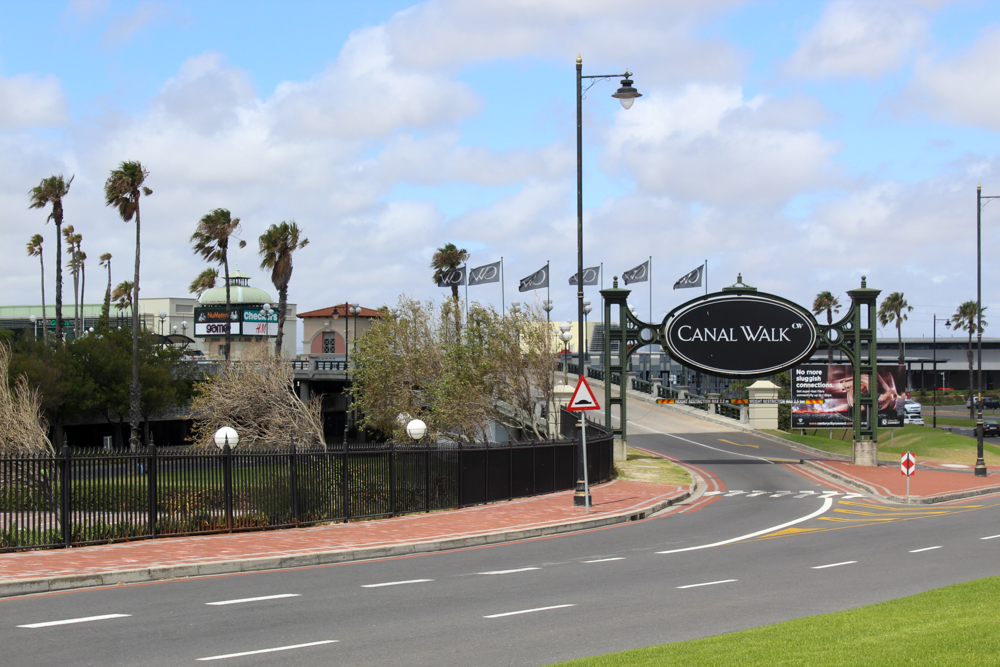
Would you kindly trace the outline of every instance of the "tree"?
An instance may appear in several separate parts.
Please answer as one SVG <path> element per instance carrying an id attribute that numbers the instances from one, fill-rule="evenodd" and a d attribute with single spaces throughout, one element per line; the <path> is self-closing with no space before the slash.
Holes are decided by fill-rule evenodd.
<path id="1" fill-rule="evenodd" d="M 207 268 L 200 273 L 189 285 L 189 292 L 195 294 L 200 298 L 204 292 L 215 287 L 218 279 L 218 270 L 214 268 Z"/>
<path id="2" fill-rule="evenodd" d="M 832 325 L 832 317 L 834 313 L 839 313 L 840 309 L 839 299 L 829 291 L 823 291 L 817 295 L 812 306 L 812 312 L 817 315 L 825 311 L 827 316 L 827 321 L 828 325 Z M 828 363 L 833 364 L 833 354 L 834 346 L 828 347 Z"/>
<path id="3" fill-rule="evenodd" d="M 975 411 L 975 403 L 973 390 L 975 386 L 973 372 L 973 356 L 972 336 L 977 333 L 981 333 L 978 322 L 980 321 L 983 331 L 988 324 L 983 316 L 987 308 L 978 309 L 976 300 L 970 300 L 960 304 L 951 318 L 952 325 L 958 330 L 968 331 L 968 340 L 967 357 L 969 372 L 969 389 L 970 415 Z"/>
<path id="4" fill-rule="evenodd" d="M 262 257 L 260 268 L 271 268 L 271 279 L 279 295 L 277 334 L 275 344 L 275 356 L 281 356 L 283 329 L 286 317 L 287 294 L 288 286 L 293 269 L 292 254 L 295 250 L 305 247 L 309 242 L 307 238 L 300 239 L 300 231 L 294 221 L 288 222 L 283 221 L 277 225 L 272 224 L 259 238 L 259 253 Z"/>
<path id="5" fill-rule="evenodd" d="M 4 344 L 0 348 L 0 453 L 7 455 L 53 455 L 52 445 L 47 435 L 48 426 L 41 412 L 41 399 L 37 390 L 31 387 L 26 376 L 20 373 L 10 378 L 10 365 L 12 354 L 10 347 Z M 5 467 L 3 476 L 0 476 L 0 483 L 11 481 L 6 477 L 11 471 L 11 467 Z"/>
<path id="6" fill-rule="evenodd" d="M 63 235 L 66 242 L 69 255 L 67 266 L 73 276 L 74 292 L 74 337 L 82 336 L 81 296 L 82 296 L 80 279 L 82 275 L 82 268 L 85 255 L 81 250 L 82 234 L 76 233 L 72 224 L 63 229 Z"/>
<path id="7" fill-rule="evenodd" d="M 230 323 L 231 311 L 230 277 L 228 265 L 228 249 L 230 237 L 237 237 L 240 230 L 240 219 L 232 217 L 229 209 L 217 208 L 202 217 L 190 239 L 194 246 L 195 253 L 208 261 L 218 263 L 224 267 L 226 284 L 226 321 Z M 229 361 L 231 346 L 231 330 L 227 325 L 225 334 L 224 353 L 225 359 Z M 240 239 L 239 248 L 245 247 L 246 242 Z"/>
<path id="8" fill-rule="evenodd" d="M 225 364 L 219 371 L 195 385 L 196 394 L 191 406 L 194 423 L 190 439 L 197 445 L 214 448 L 214 433 L 223 426 L 231 426 L 240 434 L 240 448 L 256 448 L 271 449 L 288 447 L 293 436 L 298 447 L 323 446 L 322 397 L 316 396 L 307 404 L 302 403 L 294 392 L 294 375 L 289 363 L 277 355 L 273 355 L 266 340 L 247 346 L 239 363 Z"/>
<path id="9" fill-rule="evenodd" d="M 469 320 L 461 335 L 456 337 L 449 309 L 400 298 L 398 317 L 382 317 L 358 342 L 352 397 L 363 416 L 364 427 L 405 439 L 405 425 L 409 417 L 424 419 L 433 438 L 441 435 L 463 442 L 484 442 L 492 439 L 494 424 L 506 428 L 512 436 L 542 439 L 551 437 L 541 413 L 551 400 L 551 378 L 556 362 L 555 348 L 542 312 L 532 309 L 505 315 L 477 303 L 470 307 Z"/>
<path id="10" fill-rule="evenodd" d="M 117 311 L 129 309 L 130 319 L 134 311 L 132 299 L 133 295 L 133 285 L 132 281 L 123 281 L 116 286 L 111 295 L 111 298 L 115 305 Z"/>
<path id="11" fill-rule="evenodd" d="M 110 319 L 110 306 L 112 298 L 111 265 L 112 253 L 105 253 L 100 256 L 99 265 L 107 267 L 108 279 L 100 321 L 102 326 L 106 329 L 109 325 Z"/>
<path id="12" fill-rule="evenodd" d="M 898 358 L 900 365 L 905 362 L 904 352 L 901 340 L 901 323 L 907 319 L 907 313 L 914 309 L 906 301 L 902 292 L 893 292 L 884 299 L 878 310 L 878 320 L 881 325 L 885 326 L 890 323 L 895 322 L 897 329 L 899 357 Z"/>
<path id="13" fill-rule="evenodd" d="M 41 271 L 41 296 L 43 315 L 42 314 L 43 324 L 43 340 L 47 340 L 47 321 L 44 284 L 45 286 L 44 273 L 43 242 L 43 237 L 38 234 L 34 234 L 27 245 L 27 252 L 29 256 L 38 257 L 40 261 Z"/>
<path id="14" fill-rule="evenodd" d="M 137 307 L 139 297 L 140 265 L 140 242 L 141 230 L 140 199 L 142 195 L 149 196 L 153 191 L 144 185 L 149 173 L 138 161 L 127 161 L 121 163 L 118 168 L 112 171 L 105 185 L 105 195 L 106 205 L 116 207 L 123 221 L 130 222 L 134 216 L 136 233 L 134 277 L 132 287 L 132 366 L 130 391 L 130 449 L 135 450 L 140 447 L 141 391 L 139 372 L 139 328 Z"/>
<path id="15" fill-rule="evenodd" d="M 433 255 L 430 267 L 434 269 L 433 280 L 436 285 L 442 276 L 456 270 L 469 259 L 469 254 L 467 250 L 459 248 L 449 241 Z M 454 306 L 456 327 L 460 328 L 459 288 L 457 284 L 451 284 Z"/>
<path id="16" fill-rule="evenodd" d="M 74 175 L 66 182 L 61 175 L 45 178 L 29 193 L 31 202 L 28 208 L 43 208 L 51 203 L 52 209 L 46 221 L 52 220 L 56 228 L 56 292 L 55 297 L 56 319 L 56 338 L 60 345 L 64 342 L 62 307 L 62 270 L 61 247 L 61 226 L 63 222 L 63 211 L 62 198 L 68 194 Z"/>

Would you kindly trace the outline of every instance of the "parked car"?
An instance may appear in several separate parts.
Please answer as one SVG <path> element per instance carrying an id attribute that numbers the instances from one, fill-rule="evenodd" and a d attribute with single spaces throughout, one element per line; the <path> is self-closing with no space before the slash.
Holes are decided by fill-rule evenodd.
<path id="1" fill-rule="evenodd" d="M 987 396 L 983 396 L 982 399 L 982 405 L 984 409 L 1000 409 L 1000 399 L 995 397 Z M 972 399 L 966 400 L 966 407 L 971 409 L 972 405 Z"/>
<path id="2" fill-rule="evenodd" d="M 919 413 L 909 413 L 904 416 L 903 421 L 904 425 L 926 425 L 923 419 Z"/>
<path id="3" fill-rule="evenodd" d="M 1000 425 L 997 421 L 989 420 L 984 420 L 984 424 L 983 437 L 1000 436 Z"/>
<path id="4" fill-rule="evenodd" d="M 915 414 L 919 415 L 922 409 L 922 405 L 918 402 L 914 401 L 910 399 L 905 399 L 904 409 L 907 414 Z"/>

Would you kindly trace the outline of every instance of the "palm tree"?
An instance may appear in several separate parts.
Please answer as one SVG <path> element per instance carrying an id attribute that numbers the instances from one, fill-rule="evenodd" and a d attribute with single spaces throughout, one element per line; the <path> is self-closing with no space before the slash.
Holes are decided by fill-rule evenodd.
<path id="1" fill-rule="evenodd" d="M 435 270 L 432 279 L 436 284 L 443 275 L 456 270 L 470 257 L 467 249 L 460 249 L 450 242 L 441 247 L 433 256 L 430 267 Z M 456 330 L 460 329 L 459 291 L 457 284 L 451 285 L 455 308 Z"/>
<path id="2" fill-rule="evenodd" d="M 218 278 L 218 270 L 214 268 L 207 268 L 200 273 L 189 285 L 189 292 L 195 294 L 200 298 L 204 292 L 216 286 Z"/>
<path id="3" fill-rule="evenodd" d="M 961 303 L 951 318 L 951 322 L 957 330 L 963 330 L 968 332 L 968 343 L 967 356 L 969 372 L 969 394 L 970 414 L 975 412 L 975 403 L 972 399 L 974 386 L 973 373 L 973 360 L 972 335 L 981 331 L 978 326 L 979 320 L 983 329 L 988 325 L 987 321 L 982 316 L 987 308 L 983 307 L 980 311 L 977 307 L 977 301 L 972 300 Z"/>
<path id="4" fill-rule="evenodd" d="M 105 253 L 100 256 L 99 261 L 99 266 L 106 266 L 108 273 L 108 278 L 107 287 L 101 314 L 101 322 L 103 327 L 109 327 L 110 315 L 111 291 L 111 261 L 112 257 L 111 253 Z"/>
<path id="5" fill-rule="evenodd" d="M 898 356 L 899 364 L 903 364 L 905 360 L 901 339 L 901 323 L 907 319 L 907 313 L 914 309 L 906 301 L 902 292 L 893 292 L 884 299 L 878 310 L 878 320 L 881 325 L 885 327 L 888 323 L 895 322 L 897 329 L 899 358 Z"/>
<path id="6" fill-rule="evenodd" d="M 41 296 L 43 315 L 43 340 L 47 340 L 47 325 L 46 321 L 47 317 L 46 312 L 44 284 L 45 284 L 44 277 L 43 238 L 40 234 L 34 234 L 27 245 L 27 252 L 29 256 L 38 257 L 40 261 L 41 269 Z"/>
<path id="7" fill-rule="evenodd" d="M 111 293 L 110 298 L 115 304 L 116 310 L 121 311 L 126 309 L 130 310 L 129 316 L 132 312 L 132 305 L 133 285 L 132 281 L 121 281 Z"/>
<path id="8" fill-rule="evenodd" d="M 62 231 L 69 255 L 66 266 L 70 270 L 73 277 L 74 291 L 74 322 L 73 326 L 74 338 L 79 337 L 80 333 L 80 302 L 79 295 L 81 263 L 80 257 L 81 253 L 80 247 L 82 242 L 82 234 L 76 234 L 73 225 L 67 225 Z"/>
<path id="9" fill-rule="evenodd" d="M 271 268 L 271 279 L 279 294 L 277 335 L 275 345 L 275 356 L 281 355 L 288 285 L 293 270 L 292 254 L 295 250 L 303 248 L 310 242 L 304 237 L 300 242 L 300 231 L 294 221 L 288 222 L 284 221 L 278 225 L 272 224 L 259 238 L 259 253 L 263 258 L 260 265 L 262 269 Z"/>
<path id="10" fill-rule="evenodd" d="M 228 248 L 230 236 L 238 236 L 240 229 L 240 219 L 232 217 L 229 209 L 217 208 L 202 217 L 190 239 L 194 244 L 195 254 L 199 255 L 208 261 L 220 263 L 224 268 L 226 284 L 226 321 L 230 323 L 231 313 L 230 280 L 228 265 Z M 227 325 L 225 334 L 224 353 L 226 360 L 230 359 L 231 339 L 231 329 Z M 246 242 L 241 239 L 239 243 L 240 248 L 245 247 Z"/>
<path id="11" fill-rule="evenodd" d="M 56 228 L 56 293 L 55 297 L 56 319 L 56 338 L 60 345 L 64 342 L 64 337 L 62 313 L 62 291 L 61 226 L 63 222 L 63 213 L 62 198 L 67 195 L 75 175 L 65 182 L 61 174 L 48 177 L 41 180 L 40 184 L 31 190 L 29 208 L 43 208 L 51 202 L 52 210 L 47 219 L 52 220 Z"/>
<path id="12" fill-rule="evenodd" d="M 85 332 L 85 315 L 84 311 L 85 303 L 85 264 L 87 257 L 86 253 L 83 251 L 78 249 L 78 258 L 80 277 L 80 328 L 81 332 Z"/>
<path id="13" fill-rule="evenodd" d="M 130 387 L 130 448 L 134 450 L 140 447 L 141 397 L 141 390 L 139 378 L 139 325 L 136 305 L 139 297 L 140 259 L 140 236 L 141 232 L 140 199 L 141 195 L 149 196 L 153 191 L 143 184 L 149 173 L 138 161 L 121 162 L 118 168 L 112 171 L 105 185 L 105 193 L 106 205 L 117 208 L 120 216 L 126 223 L 135 218 L 136 236 L 134 277 L 132 283 L 132 375 Z"/>
<path id="14" fill-rule="evenodd" d="M 825 311 L 827 316 L 828 325 L 832 325 L 832 314 L 839 313 L 840 307 L 839 299 L 829 291 L 823 291 L 817 295 L 812 306 L 812 312 L 817 315 Z M 833 348 L 832 344 L 828 349 L 828 365 L 833 363 Z"/>

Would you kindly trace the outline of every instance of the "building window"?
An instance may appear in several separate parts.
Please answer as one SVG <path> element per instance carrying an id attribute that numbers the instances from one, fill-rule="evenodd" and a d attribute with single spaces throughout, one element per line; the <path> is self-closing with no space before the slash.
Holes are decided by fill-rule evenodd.
<path id="1" fill-rule="evenodd" d="M 336 333 L 323 333 L 323 354 L 331 354 L 336 353 Z"/>
<path id="2" fill-rule="evenodd" d="M 175 304 L 175 312 L 178 314 L 189 314 L 193 313 L 193 305 Z"/>

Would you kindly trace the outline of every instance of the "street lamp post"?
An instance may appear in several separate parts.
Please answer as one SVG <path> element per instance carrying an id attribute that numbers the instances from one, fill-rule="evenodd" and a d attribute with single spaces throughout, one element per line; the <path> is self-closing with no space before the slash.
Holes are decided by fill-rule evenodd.
<path id="1" fill-rule="evenodd" d="M 600 80 L 622 77 L 621 86 L 612 96 L 618 99 L 625 110 L 629 109 L 636 98 L 642 95 L 632 86 L 631 73 L 626 69 L 624 74 L 582 75 L 582 57 L 578 55 L 576 62 L 577 160 L 577 278 L 578 324 L 581 332 L 584 326 L 583 233 L 582 125 L 582 102 L 585 91 L 583 87 L 583 79 L 593 79 L 587 90 Z M 589 490 L 586 483 L 584 430 L 581 429 L 578 451 L 577 479 L 574 497 L 574 506 L 590 506 Z M 581 379 L 586 376 L 583 346 L 578 346 L 578 368 Z"/>
<path id="2" fill-rule="evenodd" d="M 982 309 L 981 286 L 981 215 L 983 203 L 982 199 L 1000 199 L 1000 196 L 990 196 L 982 197 L 981 192 L 981 184 L 977 184 L 977 325 L 977 354 L 978 360 L 977 395 L 978 400 L 977 413 L 977 459 L 974 472 L 975 476 L 987 477 L 987 470 L 984 459 L 983 434 L 984 427 L 982 398 Z"/>
<path id="3" fill-rule="evenodd" d="M 158 316 L 160 320 L 160 335 L 162 336 L 164 333 L 164 327 L 165 321 L 167 317 L 167 312 L 161 311 Z"/>
<path id="4" fill-rule="evenodd" d="M 587 316 L 592 310 L 591 302 L 586 299 L 583 301 L 584 321 L 584 328 L 582 337 L 584 348 L 584 358 L 589 361 L 588 329 Z"/>
<path id="5" fill-rule="evenodd" d="M 937 380 L 936 361 L 936 323 L 942 320 L 947 328 L 951 328 L 951 322 L 949 318 L 937 318 L 935 312 L 933 324 L 933 360 L 932 365 L 933 369 L 932 373 L 933 383 L 932 381 L 933 397 L 933 408 L 932 427 L 936 429 Z"/>
<path id="6" fill-rule="evenodd" d="M 544 299 L 542 307 L 546 312 L 547 324 L 548 326 L 550 323 L 550 314 L 554 307 L 552 299 Z"/>
<path id="7" fill-rule="evenodd" d="M 265 326 L 265 338 L 268 342 L 270 338 L 269 330 L 270 316 L 273 311 L 273 309 L 269 303 L 265 303 L 262 308 L 264 314 Z"/>
<path id="8" fill-rule="evenodd" d="M 567 321 L 559 325 L 560 332 L 559 337 L 564 345 L 564 352 L 562 362 L 564 370 L 564 384 L 568 385 L 568 346 L 569 342 L 572 338 L 571 328 L 572 326 L 571 322 Z"/>
<path id="9" fill-rule="evenodd" d="M 34 314 L 29 317 L 33 327 L 33 337 L 34 341 L 37 341 L 37 322 L 38 318 Z"/>

